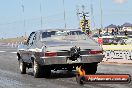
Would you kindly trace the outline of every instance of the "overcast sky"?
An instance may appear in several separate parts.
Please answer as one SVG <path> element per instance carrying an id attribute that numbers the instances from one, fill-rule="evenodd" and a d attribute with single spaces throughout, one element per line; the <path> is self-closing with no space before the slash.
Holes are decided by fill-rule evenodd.
<path id="1" fill-rule="evenodd" d="M 50 28 L 64 28 L 64 19 L 63 14 L 64 16 L 63 0 L 0 0 L 0 38 L 5 37 L 12 37 L 24 35 L 25 32 L 29 33 L 35 30 Z M 132 23 L 132 0 L 101 0 L 102 2 L 102 12 L 103 27 L 110 25 L 108 24 L 113 24 L 120 25 L 124 23 L 124 22 L 128 22 Z M 66 20 L 67 28 L 78 28 L 79 24 L 79 21 L 76 14 L 77 10 L 75 9 L 79 8 L 81 13 L 81 8 L 83 4 L 85 6 L 85 10 L 86 12 L 90 12 L 90 17 L 92 17 L 92 23 L 95 28 L 100 28 L 101 20 L 101 15 L 100 0 L 64 0 L 65 2 L 64 4 L 66 12 Z M 91 3 L 93 6 L 93 15 L 91 15 Z M 42 17 L 42 26 L 41 23 L 41 15 Z M 40 5 L 41 7 L 41 12 L 40 9 Z"/>

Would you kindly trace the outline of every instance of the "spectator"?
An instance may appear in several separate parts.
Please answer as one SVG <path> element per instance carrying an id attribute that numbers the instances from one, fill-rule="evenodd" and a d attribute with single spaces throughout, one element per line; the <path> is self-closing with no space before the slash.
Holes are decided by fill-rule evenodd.
<path id="1" fill-rule="evenodd" d="M 114 29 L 112 29 L 112 33 L 110 34 L 114 35 L 115 34 Z"/>
<path id="2" fill-rule="evenodd" d="M 128 34 L 127 30 L 124 31 L 125 36 L 129 35 Z"/>
<path id="3" fill-rule="evenodd" d="M 25 46 L 27 43 L 27 39 L 25 37 L 24 42 Z"/>

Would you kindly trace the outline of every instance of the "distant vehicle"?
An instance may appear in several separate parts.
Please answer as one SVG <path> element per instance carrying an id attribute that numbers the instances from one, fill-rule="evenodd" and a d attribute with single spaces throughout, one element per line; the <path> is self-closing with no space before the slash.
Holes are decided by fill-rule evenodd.
<path id="1" fill-rule="evenodd" d="M 113 35 L 110 33 L 103 33 L 105 34 L 97 35 L 99 34 L 95 34 L 91 37 L 95 40 L 98 41 L 99 38 L 102 38 L 103 42 L 104 45 L 115 44 L 115 45 L 119 44 L 123 45 L 126 44 L 126 40 L 128 42 L 128 37 L 119 33 L 115 35 Z M 129 44 L 130 42 L 129 40 Z M 130 40 L 130 37 L 129 39 Z"/>
<path id="2" fill-rule="evenodd" d="M 106 33 L 102 34 L 103 35 L 99 38 L 114 38 L 114 36 L 109 33 Z"/>
<path id="3" fill-rule="evenodd" d="M 98 41 L 98 38 L 102 36 L 96 33 L 92 35 L 92 38 L 97 41 Z"/>
<path id="4" fill-rule="evenodd" d="M 125 41 L 126 44 L 132 44 L 132 35 L 128 35 L 127 37 L 128 37 Z"/>
<path id="5" fill-rule="evenodd" d="M 95 34 L 91 37 L 98 42 L 98 39 L 101 38 L 103 39 L 103 44 L 108 44 L 113 43 L 114 36 L 109 33 L 100 34 L 100 35 L 96 33 L 97 34 Z"/>
<path id="6" fill-rule="evenodd" d="M 50 76 L 51 72 L 51 70 L 67 70 L 71 71 L 76 69 L 77 66 L 82 66 L 82 67 L 86 72 L 86 74 L 95 74 L 97 70 L 97 65 L 102 61 L 104 56 L 103 53 L 102 47 L 96 42 L 85 34 L 79 30 L 72 30 L 66 31 L 54 30 L 48 31 L 50 30 L 40 30 L 31 33 L 27 41 L 27 43 L 20 45 L 19 46 L 17 52 L 18 59 L 19 63 L 19 67 L 21 74 L 26 74 L 26 69 L 29 68 L 33 68 L 33 73 L 35 78 L 42 77 L 46 77 Z"/>

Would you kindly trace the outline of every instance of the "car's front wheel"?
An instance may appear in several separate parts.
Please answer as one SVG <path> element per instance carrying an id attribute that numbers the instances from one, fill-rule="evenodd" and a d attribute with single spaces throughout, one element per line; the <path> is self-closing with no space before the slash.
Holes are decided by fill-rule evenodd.
<path id="1" fill-rule="evenodd" d="M 22 74 L 26 74 L 26 63 L 22 61 L 22 59 L 19 60 L 19 65 L 20 73 Z"/>
<path id="2" fill-rule="evenodd" d="M 33 69 L 34 77 L 36 78 L 45 77 L 49 77 L 51 73 L 51 71 L 48 67 L 44 66 L 41 66 L 38 64 L 39 63 L 34 60 L 33 65 Z"/>

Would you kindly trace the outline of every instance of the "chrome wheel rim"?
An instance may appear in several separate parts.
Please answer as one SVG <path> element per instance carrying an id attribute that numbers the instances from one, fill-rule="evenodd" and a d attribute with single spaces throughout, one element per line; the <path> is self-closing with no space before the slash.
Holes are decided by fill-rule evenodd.
<path id="1" fill-rule="evenodd" d="M 34 68 L 33 66 L 34 70 L 34 73 L 38 72 L 37 71 L 37 64 L 35 60 L 34 63 Z"/>
<path id="2" fill-rule="evenodd" d="M 21 62 L 20 61 L 20 66 L 19 66 L 21 73 L 23 68 L 23 63 Z"/>

